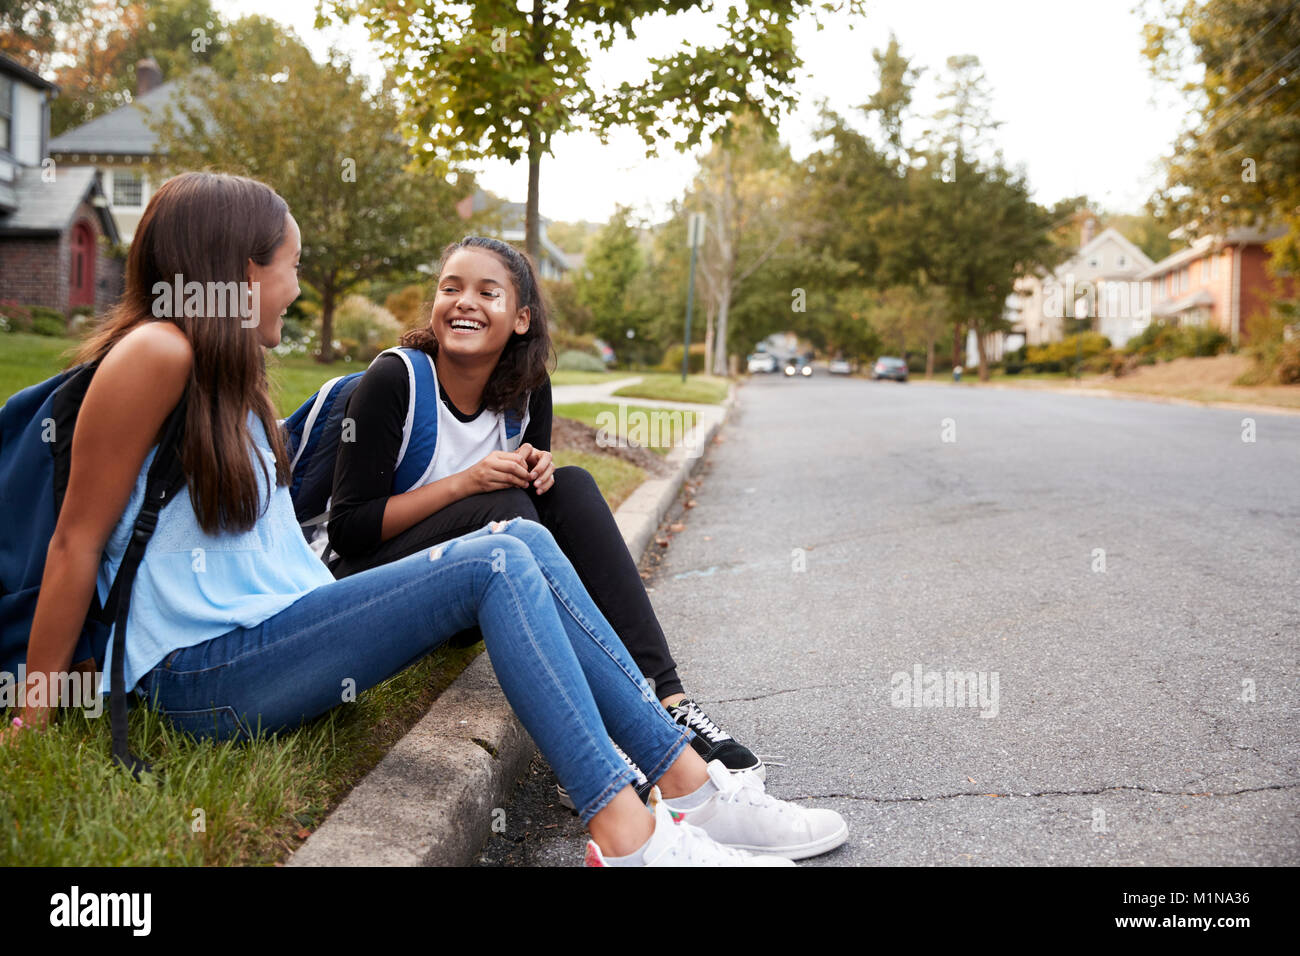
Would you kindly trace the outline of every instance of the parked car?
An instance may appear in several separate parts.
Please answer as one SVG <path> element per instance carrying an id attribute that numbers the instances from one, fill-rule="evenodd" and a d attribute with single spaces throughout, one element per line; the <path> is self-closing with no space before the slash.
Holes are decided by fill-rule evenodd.
<path id="1" fill-rule="evenodd" d="M 778 363 L 774 355 L 764 352 L 759 352 L 750 356 L 748 360 L 748 371 L 751 373 L 775 373 L 778 369 Z"/>
<path id="2" fill-rule="evenodd" d="M 830 361 L 829 366 L 829 373 L 834 374 L 849 375 L 852 371 L 851 365 L 848 360 L 841 358 L 835 358 Z"/>
<path id="3" fill-rule="evenodd" d="M 894 357 L 879 357 L 874 365 L 872 376 L 873 380 L 890 379 L 901 382 L 908 382 L 908 368 L 906 363 L 903 359 Z"/>

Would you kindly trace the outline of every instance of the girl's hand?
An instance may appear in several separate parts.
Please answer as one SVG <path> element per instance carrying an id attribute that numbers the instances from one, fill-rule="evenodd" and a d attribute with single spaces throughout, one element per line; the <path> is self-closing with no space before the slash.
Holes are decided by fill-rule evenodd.
<path id="1" fill-rule="evenodd" d="M 516 453 L 523 455 L 526 466 L 530 469 L 529 475 L 538 494 L 545 493 L 554 483 L 554 467 L 551 452 L 535 449 L 531 444 L 525 443 L 519 447 Z"/>
<path id="2" fill-rule="evenodd" d="M 469 495 L 510 488 L 527 488 L 530 478 L 524 458 L 517 452 L 494 451 L 474 465 L 462 472 Z"/>

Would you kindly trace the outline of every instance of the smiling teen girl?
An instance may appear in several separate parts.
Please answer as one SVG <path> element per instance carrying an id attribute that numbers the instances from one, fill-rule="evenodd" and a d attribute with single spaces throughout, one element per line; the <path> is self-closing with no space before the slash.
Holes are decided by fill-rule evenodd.
<path id="1" fill-rule="evenodd" d="M 826 850 L 844 839 L 839 815 L 784 804 L 706 763 L 687 745 L 687 733 L 664 712 L 544 527 L 525 520 L 484 526 L 439 548 L 336 582 L 300 534 L 286 482 L 288 461 L 268 393 L 262 349 L 278 344 L 284 309 L 298 296 L 299 229 L 282 198 L 256 180 L 189 172 L 166 182 L 150 201 L 129 251 L 124 298 L 79 358 L 101 361 L 84 399 L 74 434 L 68 490 L 49 549 L 26 659 L 29 681 L 66 671 L 95 587 L 103 598 L 123 555 L 162 425 L 183 397 L 188 404 L 179 454 L 188 488 L 165 505 L 136 577 L 129 613 L 124 686 L 150 700 L 184 731 L 220 739 L 290 729 L 340 703 L 345 680 L 368 688 L 407 667 L 462 629 L 479 626 L 500 684 L 519 717 L 576 801 L 591 835 L 587 858 L 592 865 L 765 864 Z M 187 283 L 257 283 L 261 307 L 255 321 L 190 315 L 154 316 L 150 290 L 178 275 Z M 665 799 L 648 814 L 629 784 L 633 776 L 610 743 L 610 735 L 642 766 L 650 769 Z M 47 725 L 49 709 L 28 706 L 6 744 Z M 103 693 L 109 692 L 116 634 L 108 644 Z M 717 841 L 778 856 L 748 856 Z"/>
<path id="2" fill-rule="evenodd" d="M 340 578 L 396 560 L 495 521 L 521 517 L 543 524 L 553 535 L 598 608 L 608 620 L 674 720 L 694 733 L 692 745 L 706 761 L 717 759 L 733 771 L 751 770 L 764 778 L 765 765 L 686 696 L 661 627 L 611 511 L 590 473 L 579 467 L 554 468 L 551 453 L 551 390 L 546 364 L 550 348 L 548 312 L 533 266 L 521 252 L 501 240 L 471 236 L 444 248 L 428 325 L 404 335 L 405 354 L 393 351 L 376 358 L 351 396 L 346 413 L 355 425 L 355 441 L 340 445 L 328 529 L 331 547 L 343 558 L 332 567 Z M 511 416 L 518 427 L 517 449 L 509 438 Z M 427 383 L 422 393 L 417 386 L 421 374 Z M 412 402 L 413 387 L 422 401 Z"/>

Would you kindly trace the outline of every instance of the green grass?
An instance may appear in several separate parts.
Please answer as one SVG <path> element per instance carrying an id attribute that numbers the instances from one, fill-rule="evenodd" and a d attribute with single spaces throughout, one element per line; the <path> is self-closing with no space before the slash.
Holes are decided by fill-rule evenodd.
<path id="1" fill-rule="evenodd" d="M 730 385 L 727 379 L 713 376 L 691 375 L 684 384 L 679 374 L 647 374 L 640 383 L 618 389 L 613 394 L 619 397 L 628 397 L 707 404 L 717 404 L 726 399 Z"/>
<path id="2" fill-rule="evenodd" d="M 619 373 L 582 371 L 578 370 L 557 370 L 550 375 L 552 386 L 596 384 L 617 379 L 625 376 Z"/>
<path id="3" fill-rule="evenodd" d="M 628 405 L 623 422 L 628 427 L 620 428 L 619 406 L 615 403 L 595 402 L 557 404 L 553 410 L 556 415 L 576 420 L 597 429 L 608 427 L 634 446 L 644 446 L 658 454 L 665 455 L 694 426 L 697 416 L 695 411 Z M 613 416 L 612 420 L 603 416 L 607 413 Z"/>
<path id="4" fill-rule="evenodd" d="M 0 403 L 6 401 L 15 393 L 31 385 L 47 379 L 65 367 L 71 358 L 71 352 L 80 344 L 71 339 L 48 337 L 24 333 L 0 333 Z"/>
<path id="5" fill-rule="evenodd" d="M 632 463 L 610 455 L 601 455 L 561 448 L 553 452 L 554 467 L 577 466 L 586 469 L 594 478 L 611 510 L 615 510 L 645 479 L 645 471 Z"/>
<path id="6" fill-rule="evenodd" d="M 93 720 L 76 710 L 65 712 L 46 733 L 20 733 L 13 745 L 0 747 L 0 866 L 221 865 L 268 865 L 284 859 L 419 717 L 481 649 L 481 644 L 463 650 L 443 647 L 395 677 L 292 732 L 244 743 L 200 741 L 176 730 L 155 712 L 137 706 L 130 716 L 131 749 L 151 763 L 159 774 L 138 784 L 111 763 L 108 710 Z"/>

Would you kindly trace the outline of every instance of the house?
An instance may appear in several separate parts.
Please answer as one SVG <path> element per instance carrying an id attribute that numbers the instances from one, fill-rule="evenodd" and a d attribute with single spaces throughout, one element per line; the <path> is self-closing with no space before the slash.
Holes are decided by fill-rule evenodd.
<path id="1" fill-rule="evenodd" d="M 488 221 L 497 223 L 499 227 L 489 230 L 499 238 L 523 248 L 526 238 L 526 204 L 505 202 L 479 188 L 472 196 L 465 197 L 456 206 L 458 216 L 467 221 L 474 215 L 485 214 Z M 563 279 L 572 267 L 567 255 L 547 237 L 547 226 L 552 221 L 539 215 L 539 242 L 541 261 L 536 264 L 541 279 Z"/>
<path id="2" fill-rule="evenodd" d="M 59 89 L 6 55 L 0 54 L 0 301 L 26 306 L 46 306 L 67 314 L 80 308 L 99 312 L 115 302 L 122 291 L 123 262 L 110 252 L 121 241 L 118 227 L 105 196 L 98 171 L 92 167 L 60 164 L 49 159 L 49 102 Z"/>
<path id="3" fill-rule="evenodd" d="M 1067 333 L 1066 319 L 1090 319 L 1092 329 L 1107 337 L 1116 348 L 1144 329 L 1148 321 L 1145 294 L 1140 278 L 1153 264 L 1150 258 L 1115 229 L 1108 227 L 1097 234 L 1095 220 L 1089 215 L 1083 223 L 1079 250 L 1051 273 L 1023 277 L 1014 285 L 1019 307 L 1018 323 L 1028 345 L 1035 346 L 1063 340 Z"/>
<path id="4" fill-rule="evenodd" d="M 136 65 L 136 91 L 132 102 L 62 133 L 50 142 L 49 153 L 57 164 L 90 165 L 100 171 L 107 201 L 126 242 L 130 241 L 153 191 L 161 184 L 158 180 L 159 136 L 150 125 L 174 105 L 183 88 L 179 80 L 164 83 L 160 68 L 152 58 L 145 58 Z"/>
<path id="5" fill-rule="evenodd" d="M 1149 287 L 1148 318 L 1176 325 L 1213 325 L 1227 335 L 1235 347 L 1248 337 L 1247 320 L 1255 313 L 1262 312 L 1275 294 L 1295 296 L 1297 288 L 1294 278 L 1275 282 L 1265 270 L 1270 254 L 1264 244 L 1284 234 L 1285 226 L 1271 229 L 1242 228 L 1229 230 L 1223 235 L 1198 238 L 1188 247 L 1167 257 L 1143 271 L 1139 278 Z"/>

